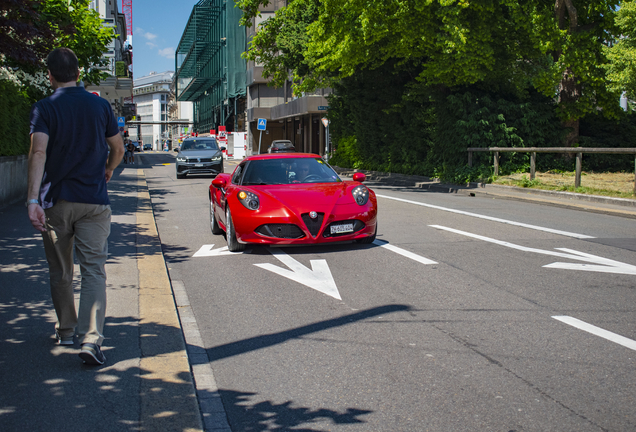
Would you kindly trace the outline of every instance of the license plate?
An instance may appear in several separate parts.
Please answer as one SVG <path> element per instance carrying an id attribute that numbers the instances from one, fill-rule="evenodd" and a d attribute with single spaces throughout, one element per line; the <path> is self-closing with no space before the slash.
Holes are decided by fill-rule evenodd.
<path id="1" fill-rule="evenodd" d="M 349 232 L 353 232 L 353 223 L 349 224 L 332 225 L 330 228 L 331 232 L 331 234 L 344 233 Z"/>
<path id="2" fill-rule="evenodd" d="M 196 164 L 193 166 L 198 167 L 202 167 L 205 165 L 201 164 Z"/>

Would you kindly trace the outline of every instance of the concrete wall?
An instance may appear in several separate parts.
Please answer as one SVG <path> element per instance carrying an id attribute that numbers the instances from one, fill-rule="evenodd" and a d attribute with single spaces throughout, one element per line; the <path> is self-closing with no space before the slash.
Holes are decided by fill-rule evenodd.
<path id="1" fill-rule="evenodd" d="M 28 160 L 25 154 L 20 156 L 16 156 L 0 157 L 0 209 L 20 200 L 25 201 L 27 193 L 27 182 Z"/>

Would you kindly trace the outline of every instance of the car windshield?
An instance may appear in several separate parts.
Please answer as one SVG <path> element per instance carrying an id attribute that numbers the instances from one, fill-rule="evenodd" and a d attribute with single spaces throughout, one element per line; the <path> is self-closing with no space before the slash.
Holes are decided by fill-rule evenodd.
<path id="1" fill-rule="evenodd" d="M 188 140 L 184 142 L 181 147 L 181 151 L 200 150 L 218 150 L 218 148 L 215 139 L 197 139 L 195 140 Z"/>
<path id="2" fill-rule="evenodd" d="M 281 158 L 279 159 L 267 159 L 250 161 L 246 168 L 243 178 L 242 185 L 261 185 L 284 184 L 317 183 L 336 182 L 341 182 L 341 180 L 332 168 L 327 165 L 321 158 Z"/>
<path id="3" fill-rule="evenodd" d="M 280 148 L 288 148 L 293 147 L 293 146 L 291 142 L 275 142 L 277 143 L 273 143 L 273 147 Z"/>

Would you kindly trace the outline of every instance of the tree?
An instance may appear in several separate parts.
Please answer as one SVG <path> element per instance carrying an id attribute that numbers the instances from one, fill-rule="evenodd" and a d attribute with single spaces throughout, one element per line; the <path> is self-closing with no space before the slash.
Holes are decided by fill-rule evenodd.
<path id="1" fill-rule="evenodd" d="M 625 91 L 628 99 L 632 100 L 636 100 L 636 2 L 632 0 L 622 2 L 621 7 L 617 14 L 615 21 L 621 35 L 614 45 L 605 48 L 605 53 L 609 61 L 606 67 L 611 89 L 616 92 L 621 92 Z"/>
<path id="2" fill-rule="evenodd" d="M 341 79 L 365 68 L 376 68 L 391 59 L 396 59 L 398 68 L 403 63 L 419 64 L 423 68 L 416 79 L 424 85 L 453 87 L 480 83 L 493 86 L 503 83 L 514 86 L 521 92 L 533 85 L 546 95 L 558 98 L 558 113 L 565 125 L 574 128 L 567 144 L 575 143 L 578 133 L 578 118 L 599 108 L 608 116 L 616 115 L 618 108 L 618 95 L 610 89 L 603 64 L 607 63 L 603 48 L 615 39 L 617 32 L 613 17 L 620 0 L 538 0 L 514 1 L 509 0 L 474 2 L 447 0 L 423 2 L 408 0 L 388 0 L 381 2 L 366 0 L 323 0 L 319 18 L 308 27 L 311 37 L 306 56 L 318 74 L 337 73 Z"/>
<path id="3" fill-rule="evenodd" d="M 38 68 L 43 58 L 52 48 L 55 35 L 55 30 L 51 23 L 43 19 L 40 12 L 41 6 L 39 2 L 27 0 L 0 0 L 0 54 L 4 57 L 0 59 L 0 65 L 8 64 L 12 66 L 17 66 L 29 68 Z"/>
<path id="4" fill-rule="evenodd" d="M 45 70 L 44 62 L 50 50 L 62 46 L 69 47 L 76 53 L 82 73 L 82 79 L 97 84 L 104 74 L 97 68 L 104 65 L 103 53 L 107 51 L 107 46 L 115 35 L 113 28 L 102 26 L 102 22 L 97 12 L 88 8 L 91 0 L 0 0 L 0 66 L 19 68 L 29 73 Z"/>
<path id="5" fill-rule="evenodd" d="M 579 133 L 579 119 L 599 109 L 608 117 L 616 117 L 619 110 L 619 94 L 610 87 L 604 66 L 607 62 L 605 48 L 615 40 L 618 34 L 618 29 L 614 22 L 615 11 L 621 3 L 619 0 L 556 0 L 555 4 L 537 1 L 530 10 L 538 24 L 533 37 L 537 43 L 543 43 L 547 48 L 553 62 L 541 78 L 550 77 L 546 80 L 538 79 L 534 81 L 535 85 L 548 96 L 555 87 L 559 105 L 558 114 L 565 127 L 569 127 L 571 131 L 565 140 L 565 145 L 570 146 L 577 142 Z"/>
<path id="6" fill-rule="evenodd" d="M 305 81 L 305 85 L 314 87 L 319 84 L 314 78 L 311 66 L 305 57 L 305 49 L 311 37 L 307 32 L 307 26 L 318 18 L 319 12 L 319 0 L 293 0 L 287 6 L 277 10 L 274 16 L 264 21 L 260 25 L 257 33 L 249 43 L 249 49 L 244 56 L 250 60 L 256 60 L 264 65 L 263 76 L 273 79 L 270 84 L 281 87 L 290 77 L 296 84 Z"/>

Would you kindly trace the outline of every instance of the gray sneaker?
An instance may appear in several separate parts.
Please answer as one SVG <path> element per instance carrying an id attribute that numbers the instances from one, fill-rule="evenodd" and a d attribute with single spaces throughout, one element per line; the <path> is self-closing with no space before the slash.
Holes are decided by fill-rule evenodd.
<path id="1" fill-rule="evenodd" d="M 78 356 L 83 360 L 85 364 L 90 365 L 103 365 L 106 359 L 99 346 L 95 344 L 91 343 L 85 343 L 81 345 L 81 350 Z"/>
<path id="2" fill-rule="evenodd" d="M 68 336 L 61 336 L 57 330 L 56 331 L 55 336 L 59 345 L 74 345 L 74 335 Z"/>

